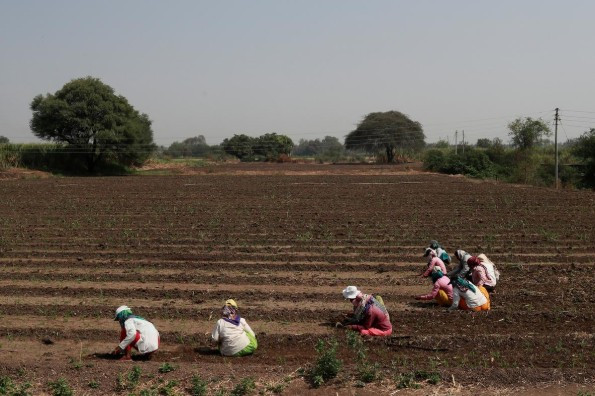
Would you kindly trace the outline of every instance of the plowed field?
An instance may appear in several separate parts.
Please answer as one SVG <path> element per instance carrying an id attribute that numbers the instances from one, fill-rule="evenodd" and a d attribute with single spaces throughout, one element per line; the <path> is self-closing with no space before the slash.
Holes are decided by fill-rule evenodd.
<path id="1" fill-rule="evenodd" d="M 396 376 L 421 370 L 439 373 L 441 381 L 437 386 L 421 381 L 421 394 L 475 392 L 483 388 L 512 393 L 556 383 L 564 393 L 593 389 L 595 374 L 595 194 L 587 191 L 567 191 L 502 184 L 410 171 L 400 167 L 275 164 L 220 166 L 190 175 L 95 178 L 57 178 L 0 181 L 0 375 L 10 376 L 15 384 L 31 383 L 32 394 L 49 393 L 48 382 L 64 377 L 79 394 L 130 393 L 117 388 L 117 376 L 138 364 L 143 374 L 134 392 L 158 390 L 171 380 L 178 381 L 174 389 L 183 392 L 194 373 L 210 381 L 211 389 L 231 389 L 243 378 L 252 376 L 261 392 L 389 394 L 397 390 Z M 411 297 L 431 290 L 431 282 L 418 276 L 424 266 L 423 249 L 430 239 L 438 239 L 451 254 L 460 247 L 474 254 L 485 252 L 503 273 L 489 313 L 451 312 Z M 358 389 L 353 354 L 346 346 L 344 330 L 332 326 L 337 315 L 350 309 L 340 291 L 349 284 L 383 295 L 393 323 L 393 337 L 366 342 L 369 359 L 380 364 L 382 377 Z M 136 313 L 151 320 L 161 332 L 162 348 L 151 362 L 123 363 L 110 361 L 105 354 L 117 346 L 118 324 L 112 320 L 115 307 L 127 303 Z M 259 338 L 260 347 L 253 357 L 222 359 L 213 352 L 208 337 L 226 298 L 234 298 Z M 345 366 L 338 378 L 315 392 L 298 373 L 315 361 L 314 345 L 320 337 L 336 337 Z M 157 369 L 167 361 L 177 370 L 162 375 Z"/>

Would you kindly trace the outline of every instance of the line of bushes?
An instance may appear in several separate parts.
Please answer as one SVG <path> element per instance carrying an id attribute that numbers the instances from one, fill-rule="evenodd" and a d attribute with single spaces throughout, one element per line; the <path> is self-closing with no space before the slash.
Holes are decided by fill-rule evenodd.
<path id="1" fill-rule="evenodd" d="M 0 170 L 15 167 L 19 167 L 56 173 L 71 174 L 84 174 L 86 171 L 86 156 L 84 151 L 80 151 L 62 144 L 43 143 L 37 144 L 0 144 Z M 128 169 L 116 163 L 105 160 L 98 166 L 102 174 L 118 174 L 127 173 Z"/>
<path id="2" fill-rule="evenodd" d="M 503 146 L 495 146 L 487 148 L 480 148 L 467 146 L 464 151 L 460 148 L 456 151 L 451 148 L 437 148 L 426 150 L 423 159 L 425 169 L 441 173 L 452 174 L 461 174 L 476 178 L 487 179 L 495 179 L 508 182 L 530 184 L 540 186 L 553 186 L 555 182 L 555 159 L 553 147 L 547 146 L 532 150 L 521 151 Z M 563 186 L 585 187 L 582 181 L 582 169 L 572 154 L 572 150 L 564 149 L 559 152 L 559 177 Z"/>

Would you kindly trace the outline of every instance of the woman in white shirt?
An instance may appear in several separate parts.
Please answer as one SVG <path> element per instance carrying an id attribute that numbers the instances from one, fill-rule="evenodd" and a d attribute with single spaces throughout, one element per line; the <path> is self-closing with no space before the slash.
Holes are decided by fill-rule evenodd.
<path id="1" fill-rule="evenodd" d="M 490 310 L 490 301 L 488 292 L 485 288 L 476 286 L 459 276 L 457 276 L 450 281 L 453 286 L 453 298 L 452 305 L 448 308 L 451 310 L 459 309 L 477 311 Z"/>
<path id="2" fill-rule="evenodd" d="M 245 319 L 240 317 L 237 305 L 234 300 L 228 300 L 222 310 L 222 318 L 218 320 L 212 332 L 212 338 L 218 345 L 220 353 L 224 356 L 244 356 L 252 354 L 257 348 L 258 344 L 254 332 L 247 323 Z"/>
<path id="3" fill-rule="evenodd" d="M 120 340 L 120 344 L 114 349 L 113 354 L 118 355 L 122 355 L 121 360 L 131 360 L 131 349 L 134 348 L 146 358 L 150 358 L 151 354 L 159 348 L 160 342 L 160 338 L 159 333 L 153 324 L 142 317 L 134 315 L 129 307 L 124 305 L 117 308 L 114 321 L 119 321 L 121 329 Z"/>

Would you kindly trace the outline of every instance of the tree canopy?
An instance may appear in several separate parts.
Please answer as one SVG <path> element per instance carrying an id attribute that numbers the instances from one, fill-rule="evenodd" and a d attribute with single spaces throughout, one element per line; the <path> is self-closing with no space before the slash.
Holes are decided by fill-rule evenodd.
<path id="1" fill-rule="evenodd" d="M 165 154 L 169 155 L 173 157 L 199 157 L 204 156 L 208 154 L 212 151 L 211 147 L 207 143 L 205 138 L 203 135 L 199 135 L 199 136 L 188 138 L 180 142 L 175 142 L 171 144 L 167 150 L 165 150 Z"/>
<path id="2" fill-rule="evenodd" d="M 125 166 L 142 164 L 155 149 L 150 119 L 146 114 L 142 114 L 133 108 L 123 96 L 115 94 L 113 89 L 96 78 L 87 77 L 71 80 L 54 94 L 39 95 L 34 98 L 31 104 L 33 114 L 30 124 L 31 129 L 37 137 L 48 140 L 66 143 L 70 153 L 83 159 L 87 171 L 94 172 L 99 165 L 114 164 Z"/>
<path id="3" fill-rule="evenodd" d="M 331 136 L 326 136 L 322 139 L 315 139 L 311 140 L 301 139 L 292 151 L 294 155 L 301 156 L 318 156 L 339 155 L 343 154 L 344 148 L 343 144 L 339 140 L 338 138 Z"/>
<path id="4" fill-rule="evenodd" d="M 376 112 L 368 114 L 358 125 L 356 129 L 348 134 L 345 141 L 345 145 L 347 149 L 365 151 L 371 153 L 377 153 L 382 152 L 386 154 L 386 158 L 388 162 L 394 162 L 397 150 L 402 149 L 422 149 L 425 145 L 425 137 L 422 126 L 419 122 L 411 120 L 407 115 L 397 111 L 389 111 L 387 112 Z"/>
<path id="5" fill-rule="evenodd" d="M 236 135 L 229 139 L 225 138 L 221 146 L 225 152 L 238 158 L 242 161 L 251 161 L 259 159 L 272 160 L 277 160 L 281 154 L 289 155 L 293 147 L 293 141 L 287 136 L 274 133 L 269 133 L 256 137 L 251 137 L 244 134 Z"/>
<path id="6" fill-rule="evenodd" d="M 586 132 L 578 138 L 574 147 L 573 150 L 574 155 L 581 159 L 585 166 L 584 172 L 582 172 L 582 182 L 586 187 L 595 188 L 595 128 L 591 128 L 588 132 Z"/>
<path id="7" fill-rule="evenodd" d="M 9 139 L 8 138 L 4 136 L 0 136 L 0 144 L 5 144 L 9 143 Z"/>
<path id="8" fill-rule="evenodd" d="M 551 133 L 549 126 L 541 119 L 532 119 L 530 116 L 524 119 L 518 118 L 509 124 L 508 127 L 510 129 L 509 136 L 511 137 L 512 145 L 522 151 L 529 150 L 541 142 L 543 138 L 549 136 Z"/>

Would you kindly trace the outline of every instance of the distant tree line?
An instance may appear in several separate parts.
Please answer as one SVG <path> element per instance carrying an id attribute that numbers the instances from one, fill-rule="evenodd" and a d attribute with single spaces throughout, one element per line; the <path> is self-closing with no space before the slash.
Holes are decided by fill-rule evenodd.
<path id="1" fill-rule="evenodd" d="M 456 151 L 446 142 L 440 141 L 424 153 L 424 167 L 429 170 L 450 174 L 463 174 L 479 178 L 492 178 L 517 183 L 522 183 L 545 186 L 555 185 L 555 165 L 554 146 L 548 138 L 551 134 L 550 128 L 542 119 L 519 118 L 508 124 L 510 144 L 506 146 L 500 138 L 490 139 L 478 139 L 476 146 L 460 145 Z M 580 187 L 595 188 L 595 129 L 591 129 L 579 138 L 560 146 L 559 155 L 560 168 L 559 177 L 563 185 Z"/>
<path id="2" fill-rule="evenodd" d="M 29 125 L 34 135 L 53 144 L 10 144 L 8 138 L 0 135 L 0 167 L 23 166 L 67 173 L 117 173 L 142 164 L 156 153 L 171 157 L 210 157 L 218 159 L 228 156 L 245 161 L 276 161 L 290 156 L 309 157 L 321 162 L 336 162 L 344 160 L 367 161 L 372 155 L 378 163 L 404 162 L 423 154 L 425 167 L 430 170 L 447 173 L 459 173 L 482 178 L 490 177 L 510 181 L 552 186 L 554 171 L 553 145 L 548 139 L 552 132 L 542 119 L 519 118 L 508 124 L 510 144 L 506 145 L 499 139 L 479 139 L 475 146 L 463 145 L 456 152 L 448 142 L 441 141 L 427 146 L 422 125 L 400 111 L 373 112 L 364 116 L 355 129 L 346 135 L 344 145 L 336 137 L 326 136 L 321 139 L 301 139 L 296 145 L 288 136 L 276 133 L 266 133 L 257 137 L 240 134 L 224 139 L 220 145 L 208 145 L 203 134 L 173 143 L 168 147 L 157 147 L 153 141 L 152 123 L 147 114 L 140 113 L 127 100 L 97 78 L 86 77 L 72 80 L 53 94 L 38 95 L 31 102 L 32 117 Z M 595 187 L 595 129 L 591 129 L 579 138 L 560 147 L 560 177 L 563 183 L 584 187 Z"/>

